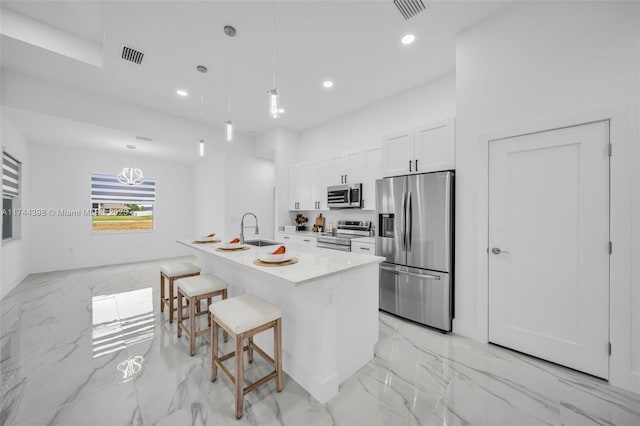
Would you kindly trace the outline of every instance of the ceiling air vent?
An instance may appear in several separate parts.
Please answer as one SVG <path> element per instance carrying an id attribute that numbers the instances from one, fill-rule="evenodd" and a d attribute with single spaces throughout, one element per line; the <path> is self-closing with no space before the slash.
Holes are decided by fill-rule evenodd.
<path id="1" fill-rule="evenodd" d="M 142 62 L 144 55 L 144 53 L 124 45 L 123 44 L 122 49 L 121 59 L 140 65 Z"/>
<path id="2" fill-rule="evenodd" d="M 425 6 L 422 0 L 394 0 L 394 4 L 403 16 L 406 21 L 416 15 L 425 9 Z"/>

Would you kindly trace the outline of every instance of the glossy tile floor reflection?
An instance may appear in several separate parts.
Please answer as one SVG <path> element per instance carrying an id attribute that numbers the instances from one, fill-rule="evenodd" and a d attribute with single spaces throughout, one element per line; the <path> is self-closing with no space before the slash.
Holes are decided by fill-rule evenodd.
<path id="1" fill-rule="evenodd" d="M 260 425 L 640 425 L 640 395 L 629 393 L 594 378 L 494 346 L 479 343 L 457 336 L 445 335 L 380 313 L 380 336 L 375 359 L 342 385 L 338 396 L 325 405 L 317 402 L 285 374 L 284 391 L 278 395 L 272 381 L 246 396 L 244 417 L 236 422 L 231 387 L 220 375 L 216 383 L 209 382 L 208 339 L 200 340 L 195 357 L 188 356 L 186 341 L 176 337 L 175 328 L 159 317 L 158 272 L 161 261 L 31 275 L 1 302 L 1 425 Z M 269 367 L 258 358 L 247 374 L 249 380 L 265 373 Z M 150 305 L 155 313 L 149 316 Z"/>

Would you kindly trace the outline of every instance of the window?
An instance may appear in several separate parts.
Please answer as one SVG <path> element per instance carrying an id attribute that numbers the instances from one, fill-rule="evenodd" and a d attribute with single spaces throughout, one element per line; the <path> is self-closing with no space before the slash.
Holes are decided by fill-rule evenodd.
<path id="1" fill-rule="evenodd" d="M 155 192 L 156 184 L 155 180 L 146 178 L 142 184 L 136 185 L 123 184 L 117 181 L 117 176 L 101 174 L 91 174 L 92 232 L 148 231 L 153 230 L 153 216 L 155 200 Z"/>
<path id="2" fill-rule="evenodd" d="M 20 175 L 21 163 L 5 152 L 3 151 L 2 170 L 3 213 L 2 230 L 2 237 L 3 241 L 16 237 L 17 232 L 17 222 L 15 214 L 15 209 L 19 208 L 20 184 Z"/>

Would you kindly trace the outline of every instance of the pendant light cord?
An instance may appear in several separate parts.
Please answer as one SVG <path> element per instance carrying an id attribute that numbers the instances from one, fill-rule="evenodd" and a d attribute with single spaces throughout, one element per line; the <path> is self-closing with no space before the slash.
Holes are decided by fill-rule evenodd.
<path id="1" fill-rule="evenodd" d="M 273 29 L 272 52 L 272 59 L 273 83 L 272 87 L 275 88 L 276 86 L 276 19 L 275 4 L 275 0 L 273 0 L 272 11 Z"/>
<path id="2" fill-rule="evenodd" d="M 230 113 L 231 111 L 231 37 L 229 37 L 228 40 L 228 112 Z M 229 120 L 230 118 L 230 114 L 229 115 Z"/>

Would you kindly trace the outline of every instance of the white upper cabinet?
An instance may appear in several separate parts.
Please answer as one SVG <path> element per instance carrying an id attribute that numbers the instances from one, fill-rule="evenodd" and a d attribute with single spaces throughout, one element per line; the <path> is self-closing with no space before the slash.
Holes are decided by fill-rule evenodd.
<path id="1" fill-rule="evenodd" d="M 289 191 L 288 204 L 289 210 L 310 210 L 314 207 L 311 198 L 310 186 L 311 182 L 311 173 L 310 162 L 305 162 L 292 165 L 289 168 Z"/>
<path id="2" fill-rule="evenodd" d="M 289 167 L 289 177 L 288 182 L 289 186 L 288 201 L 288 206 L 289 210 L 297 210 L 300 202 L 299 191 L 300 193 L 299 179 L 299 175 L 300 165 L 294 164 Z"/>
<path id="3" fill-rule="evenodd" d="M 363 184 L 363 210 L 375 210 L 375 180 L 382 178 L 382 148 L 379 146 L 367 150 L 363 152 L 363 155 L 365 167 L 365 176 L 362 180 Z"/>
<path id="4" fill-rule="evenodd" d="M 328 210 L 327 201 L 327 188 L 329 180 L 329 160 L 321 160 L 319 161 L 314 161 L 311 165 L 310 169 L 311 173 L 311 180 L 310 184 L 311 194 L 312 210 Z"/>
<path id="5" fill-rule="evenodd" d="M 347 162 L 347 169 L 345 175 L 345 183 L 361 183 L 364 181 L 366 174 L 366 156 L 364 151 L 357 151 L 346 154 Z"/>
<path id="6" fill-rule="evenodd" d="M 415 129 L 415 156 L 414 171 L 419 173 L 454 169 L 455 147 L 455 123 L 453 118 L 447 120 L 429 125 L 420 127 Z"/>
<path id="7" fill-rule="evenodd" d="M 334 185 L 345 184 L 345 177 L 348 173 L 347 168 L 347 156 L 342 154 L 331 157 L 329 167 L 330 165 L 330 173 L 329 184 Z"/>
<path id="8" fill-rule="evenodd" d="M 334 185 L 363 183 L 363 209 L 370 210 L 375 210 L 375 180 L 382 177 L 382 148 L 378 146 L 364 150 L 334 156 L 326 160 L 317 160 L 304 162 L 291 165 L 289 169 L 289 201 L 288 206 L 289 210 L 303 210 L 307 211 L 320 210 L 328 210 L 327 201 L 327 187 Z"/>
<path id="9" fill-rule="evenodd" d="M 382 169 L 384 177 L 447 170 L 455 169 L 455 119 L 451 118 L 446 120 L 433 123 L 389 135 L 383 138 L 382 149 L 383 158 Z"/>
<path id="10" fill-rule="evenodd" d="M 409 168 L 411 163 L 414 159 L 414 129 L 407 129 L 407 130 L 389 135 L 383 138 L 382 149 L 383 162 L 382 164 L 384 176 L 391 176 L 402 175 L 410 173 Z"/>

